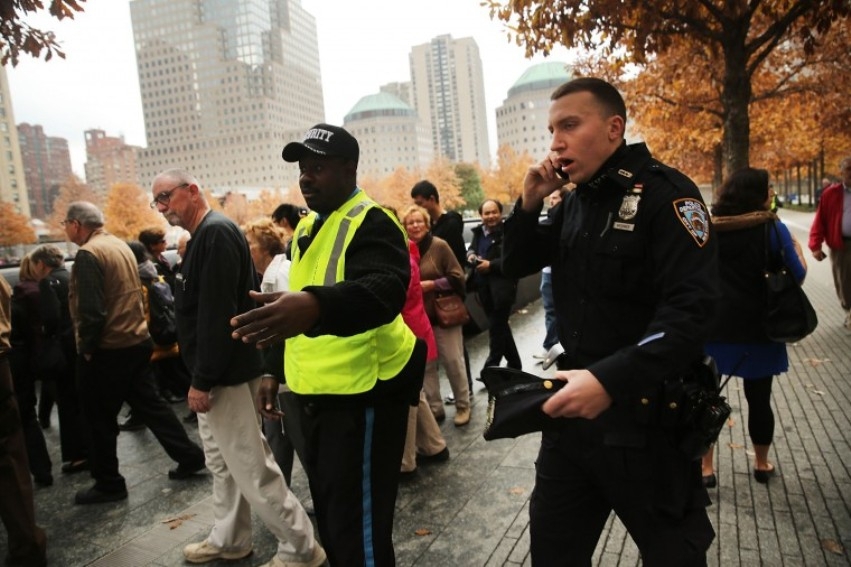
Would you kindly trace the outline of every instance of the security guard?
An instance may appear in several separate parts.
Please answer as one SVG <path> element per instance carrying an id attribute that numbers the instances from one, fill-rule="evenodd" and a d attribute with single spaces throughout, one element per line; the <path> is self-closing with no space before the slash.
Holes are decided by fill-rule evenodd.
<path id="1" fill-rule="evenodd" d="M 355 185 L 359 150 L 357 140 L 342 128 L 321 123 L 307 132 L 303 141 L 286 145 L 282 157 L 289 162 L 299 161 L 301 191 L 312 213 L 300 222 L 295 232 L 289 292 L 254 295 L 264 306 L 234 318 L 235 338 L 264 345 L 286 338 L 285 371 L 288 387 L 295 393 L 297 416 L 304 438 L 305 468 L 308 476 L 321 539 L 331 565 L 395 565 L 392 537 L 393 519 L 409 406 L 417 404 L 425 365 L 426 345 L 417 339 L 401 318 L 410 272 L 407 240 L 399 223 Z M 260 412 L 270 419 L 281 415 L 274 408 L 278 385 L 273 378 L 263 380 L 258 400 Z"/>
<path id="2" fill-rule="evenodd" d="M 699 360 L 718 290 L 716 252 L 706 209 L 696 186 L 683 174 L 654 160 L 643 144 L 625 145 L 626 108 L 622 97 L 612 85 L 595 78 L 579 78 L 559 86 L 553 94 L 548 120 L 552 138 L 550 155 L 527 171 L 522 197 L 505 225 L 503 270 L 518 278 L 551 264 L 559 337 L 565 351 L 557 376 L 568 383 L 542 407 L 552 417 L 563 418 L 543 434 L 531 507 L 531 550 L 533 565 L 589 565 L 601 531 L 613 509 L 637 544 L 645 565 L 703 565 L 714 533 L 705 510 L 709 500 L 701 482 L 700 463 L 678 449 L 678 428 L 666 426 L 666 412 L 677 406 L 665 398 L 666 382 L 686 373 Z M 555 210 L 552 225 L 537 224 L 545 196 L 570 181 L 578 185 Z"/>

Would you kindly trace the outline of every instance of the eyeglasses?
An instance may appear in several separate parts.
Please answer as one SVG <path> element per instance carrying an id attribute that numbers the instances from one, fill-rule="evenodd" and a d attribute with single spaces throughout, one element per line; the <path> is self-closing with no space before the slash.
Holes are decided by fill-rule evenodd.
<path id="1" fill-rule="evenodd" d="M 160 204 L 166 206 L 170 203 L 170 200 L 173 192 L 179 189 L 187 187 L 191 184 L 187 183 L 183 183 L 181 184 L 159 194 L 158 194 L 150 204 L 151 209 L 155 209 L 159 203 Z"/>
<path id="2" fill-rule="evenodd" d="M 75 219 L 65 219 L 61 221 L 60 220 L 60 225 L 64 227 L 72 223 L 77 222 L 79 223 L 79 221 Z"/>

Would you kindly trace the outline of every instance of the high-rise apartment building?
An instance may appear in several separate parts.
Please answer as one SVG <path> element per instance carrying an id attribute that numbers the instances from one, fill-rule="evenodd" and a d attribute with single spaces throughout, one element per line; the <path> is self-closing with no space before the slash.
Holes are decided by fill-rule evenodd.
<path id="1" fill-rule="evenodd" d="M 359 141 L 360 153 L 358 169 L 359 175 L 379 178 L 392 174 L 398 167 L 406 168 L 412 171 L 426 168 L 433 159 L 432 143 L 429 129 L 424 127 L 413 108 L 395 95 L 387 91 L 362 97 L 344 118 L 344 127 Z"/>
<path id="2" fill-rule="evenodd" d="M 288 187 L 297 174 L 281 160 L 282 147 L 291 140 L 300 140 L 307 128 L 325 119 L 315 19 L 301 7 L 299 0 L 134 0 L 130 3 L 148 148 L 139 153 L 141 182 L 147 185 L 160 170 L 179 166 L 195 173 L 205 186 L 220 191 Z"/>
<path id="3" fill-rule="evenodd" d="M 113 184 L 118 183 L 141 184 L 137 165 L 137 154 L 143 149 L 136 146 L 132 146 L 125 143 L 123 137 L 107 136 L 103 130 L 95 129 L 85 130 L 86 156 L 85 170 L 87 184 L 96 192 L 104 196 Z"/>
<path id="4" fill-rule="evenodd" d="M 69 146 L 66 138 L 46 136 L 41 125 L 31 125 L 27 123 L 20 123 L 17 128 L 23 166 L 31 212 L 34 217 L 44 219 L 52 213 L 54 200 L 59 192 L 60 185 L 73 175 Z"/>
<path id="5" fill-rule="evenodd" d="M 487 115 L 482 66 L 477 43 L 471 38 L 452 39 L 451 35 L 441 35 L 424 44 L 413 47 L 410 56 L 410 65 L 415 108 L 421 120 L 431 128 L 435 155 L 443 156 L 454 162 L 478 163 L 486 168 L 490 165 L 490 153 L 487 126 Z"/>
<path id="6" fill-rule="evenodd" d="M 547 127 L 550 97 L 555 88 L 573 78 L 573 70 L 564 62 L 546 62 L 529 67 L 508 91 L 508 96 L 496 111 L 497 137 L 499 146 L 508 145 L 519 155 L 526 151 L 536 162 L 548 154 L 552 137 Z"/>
<path id="7" fill-rule="evenodd" d="M 0 65 L 0 201 L 12 203 L 18 212 L 30 217 L 30 210 L 23 166 L 9 87 L 5 68 Z"/>

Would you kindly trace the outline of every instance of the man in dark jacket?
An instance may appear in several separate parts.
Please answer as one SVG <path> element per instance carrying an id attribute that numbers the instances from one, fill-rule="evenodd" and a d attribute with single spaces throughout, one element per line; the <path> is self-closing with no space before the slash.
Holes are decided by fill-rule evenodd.
<path id="1" fill-rule="evenodd" d="M 213 474 L 213 493 L 214 525 L 207 539 L 184 547 L 184 556 L 191 564 L 223 559 L 240 559 L 252 553 L 251 510 L 255 510 L 278 540 L 277 553 L 267 565 L 320 566 L 326 559 L 325 551 L 315 540 L 311 523 L 300 503 L 287 486 L 262 434 L 254 400 L 260 380 L 262 364 L 260 352 L 252 346 L 231 340 L 229 322 L 232 317 L 250 309 L 254 305 L 248 292 L 259 287 L 248 244 L 239 228 L 227 217 L 211 210 L 194 176 L 184 170 L 172 169 L 159 174 L 152 183 L 152 204 L 171 224 L 183 227 L 192 234 L 185 257 L 175 278 L 175 304 L 181 353 L 191 374 L 192 384 L 188 393 L 189 408 L 198 414 L 198 424 L 209 468 Z"/>
<path id="2" fill-rule="evenodd" d="M 544 431 L 537 466 L 536 484 L 530 504 L 532 563 L 543 565 L 588 565 L 605 523 L 613 509 L 636 542 L 645 565 L 702 565 L 714 534 L 705 510 L 709 500 L 701 481 L 700 462 L 679 449 L 678 427 L 666 427 L 665 411 L 675 411 L 663 394 L 677 391 L 678 379 L 700 360 L 718 291 L 716 247 L 709 231 L 708 215 L 696 186 L 682 174 L 654 160 L 643 144 L 625 145 L 626 108 L 615 87 L 599 79 L 583 78 L 565 83 L 554 91 L 548 118 L 552 136 L 551 153 L 527 171 L 522 196 L 505 225 L 503 271 L 519 278 L 551 264 L 559 336 L 565 351 L 556 376 L 568 383 L 542 406 L 545 413 L 557 419 Z M 555 210 L 550 226 L 537 222 L 545 197 L 569 181 L 578 185 Z"/>

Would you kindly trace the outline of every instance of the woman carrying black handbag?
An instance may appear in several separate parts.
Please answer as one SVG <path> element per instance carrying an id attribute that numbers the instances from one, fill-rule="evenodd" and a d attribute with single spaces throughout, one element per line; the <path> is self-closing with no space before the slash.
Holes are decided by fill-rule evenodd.
<path id="1" fill-rule="evenodd" d="M 755 456 L 753 474 L 757 482 L 766 483 L 775 470 L 767 457 L 774 433 L 774 417 L 770 402 L 773 376 L 788 370 L 786 343 L 769 340 L 764 325 L 766 298 L 765 270 L 767 258 L 773 264 L 782 257 L 797 281 L 802 282 L 806 274 L 806 263 L 800 247 L 784 224 L 769 209 L 773 194 L 769 187 L 769 176 L 766 170 L 747 167 L 735 172 L 716 192 L 715 201 L 711 208 L 713 226 L 719 246 L 719 262 L 722 296 L 717 305 L 715 320 L 705 352 L 715 359 L 721 375 L 734 375 L 742 378 L 749 411 L 748 430 Z M 711 488 L 717 484 L 713 466 L 713 452 L 712 448 L 703 458 L 703 484 Z"/>

